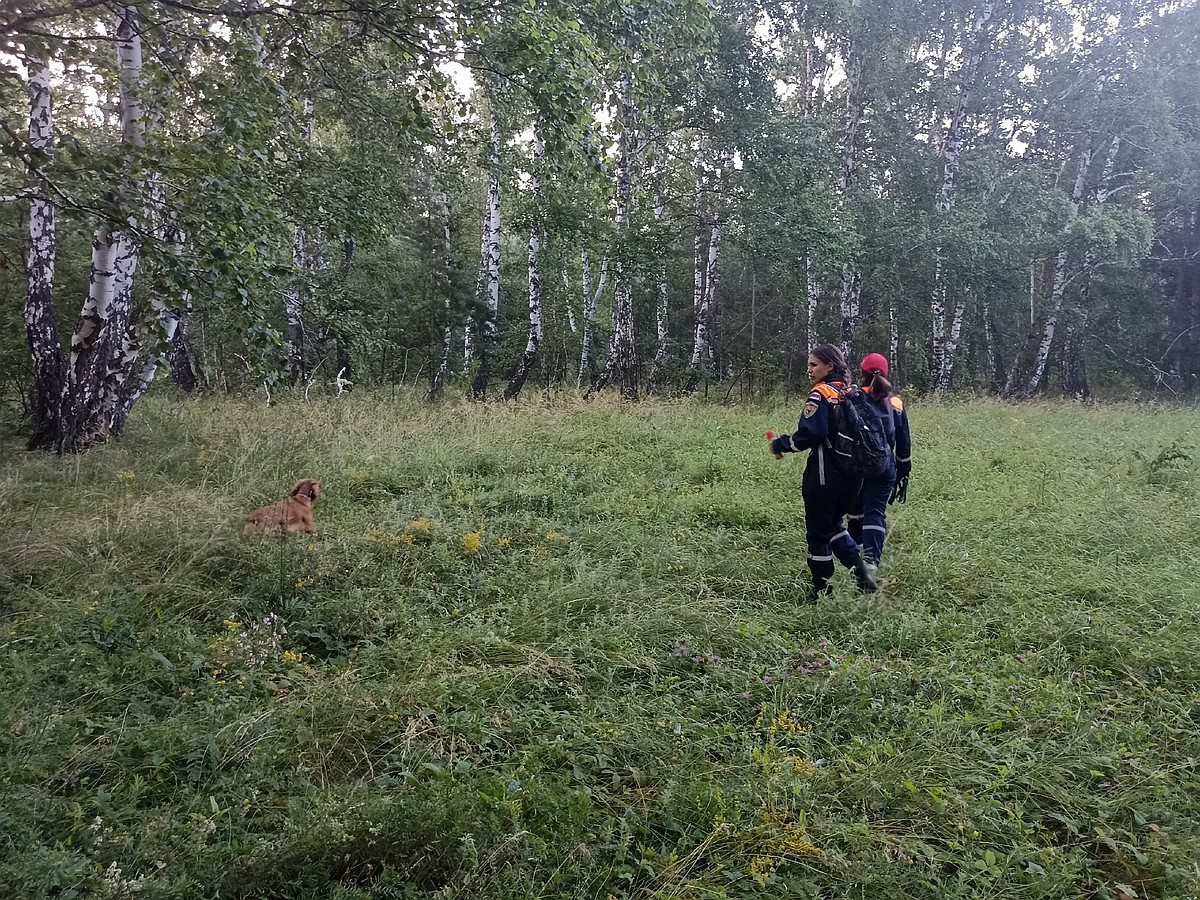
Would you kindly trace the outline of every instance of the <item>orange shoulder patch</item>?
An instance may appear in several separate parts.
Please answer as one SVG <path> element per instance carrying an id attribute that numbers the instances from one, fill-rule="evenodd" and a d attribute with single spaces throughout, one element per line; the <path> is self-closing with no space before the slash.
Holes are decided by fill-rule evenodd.
<path id="1" fill-rule="evenodd" d="M 897 396 L 893 395 L 891 398 L 891 403 L 894 408 L 898 411 L 903 412 L 904 406 L 902 400 Z"/>
<path id="2" fill-rule="evenodd" d="M 825 382 L 821 382 L 814 386 L 813 392 L 819 394 L 828 401 L 836 401 L 840 399 L 842 392 L 831 384 Z"/>

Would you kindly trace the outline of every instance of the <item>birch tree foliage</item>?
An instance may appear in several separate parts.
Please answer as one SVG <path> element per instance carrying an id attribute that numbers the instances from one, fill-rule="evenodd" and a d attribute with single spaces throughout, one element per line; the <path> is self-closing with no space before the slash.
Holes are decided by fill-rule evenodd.
<path id="1" fill-rule="evenodd" d="M 141 145 L 120 139 L 121 82 L 111 9 L 51 3 L 6 6 L 5 154 L 0 160 L 0 249 L 11 264 L 0 275 L 7 296 L 31 297 L 27 249 L 34 191 L 54 214 L 55 252 L 50 297 L 64 355 L 92 276 L 90 245 L 100 231 L 127 233 L 138 251 L 128 320 L 113 344 L 123 362 L 104 373 L 118 388 L 159 370 L 177 309 L 203 336 L 196 358 L 209 383 L 261 390 L 281 369 L 282 292 L 298 282 L 290 259 L 292 230 L 301 223 L 316 265 L 305 276 L 302 314 L 328 352 L 313 348 L 309 379 L 322 359 L 351 357 L 367 379 L 432 375 L 444 357 L 448 322 L 458 338 L 479 259 L 487 135 L 480 97 L 457 96 L 445 63 L 455 62 L 492 90 L 508 121 L 501 201 L 505 223 L 496 372 L 508 375 L 528 343 L 528 192 L 519 188 L 531 149 L 520 135 L 535 118 L 545 139 L 539 256 L 545 377 L 579 379 L 583 311 L 595 300 L 596 348 L 611 343 L 613 296 L 631 325 L 622 356 L 641 385 L 653 365 L 659 390 L 682 388 L 693 346 L 695 276 L 710 285 L 712 377 L 726 379 L 752 351 L 763 355 L 762 373 L 782 373 L 797 344 L 841 338 L 891 352 L 898 376 L 918 388 L 982 386 L 1012 379 L 1047 391 L 1047 373 L 1078 370 L 1106 380 L 1149 378 L 1154 389 L 1180 389 L 1199 367 L 1197 244 L 1196 19 L 1194 4 L 1089 0 L 1069 6 L 999 3 L 967 99 L 959 109 L 968 46 L 984 0 L 875 4 L 661 0 L 463 4 L 295 3 L 281 7 L 246 3 L 141 8 L 141 93 L 124 90 L 144 111 Z M 55 135 L 47 152 L 28 136 L 28 68 L 11 59 L 48 59 Z M 5 320 L 5 366 L 26 388 L 33 374 L 24 321 Z M 843 188 L 851 95 L 845 60 L 852 44 L 863 62 L 851 178 Z M 696 230 L 694 150 L 702 133 L 705 149 L 705 222 Z M 953 163 L 953 202 L 940 204 L 952 131 L 960 137 Z M 314 101 L 313 141 L 298 141 L 301 97 Z M 617 219 L 619 158 L 626 160 L 620 228 Z M 696 268 L 695 237 L 705 246 L 705 266 Z M 937 320 L 942 356 L 930 353 Z M 606 288 L 594 291 L 607 258 Z M 945 288 L 939 317 L 930 301 Z"/>
<path id="2" fill-rule="evenodd" d="M 233 297 L 250 308 L 253 279 L 269 274 L 270 231 L 256 229 L 255 215 L 274 218 L 266 188 L 279 146 L 271 140 L 287 133 L 277 92 L 245 65 L 253 57 L 246 34 L 234 30 L 218 41 L 202 26 L 186 17 L 148 21 L 130 5 L 112 22 L 98 12 L 45 19 L 62 32 L 13 37 L 22 54 L 40 46 L 52 65 L 52 93 L 67 101 L 56 118 L 53 158 L 41 158 L 9 128 L 9 177 L 59 208 L 59 237 L 83 231 L 97 234 L 91 285 L 74 335 L 72 372 L 43 420 L 53 423 L 35 433 L 33 443 L 69 453 L 102 441 L 120 429 L 138 390 L 153 373 L 170 331 L 163 331 L 164 315 L 180 303 L 184 283 Z M 98 112 L 108 109 L 118 112 L 121 129 L 97 127 Z M 62 317 L 70 303 L 57 291 L 56 315 Z M 30 346 L 34 358 L 54 350 L 49 346 Z M 181 252 L 180 234 L 189 236 L 186 252 Z M 250 265 L 231 264 L 239 256 Z"/>

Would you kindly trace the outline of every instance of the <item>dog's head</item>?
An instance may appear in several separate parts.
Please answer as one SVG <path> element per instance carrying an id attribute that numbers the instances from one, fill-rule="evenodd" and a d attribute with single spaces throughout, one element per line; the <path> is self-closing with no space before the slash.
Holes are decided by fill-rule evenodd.
<path id="1" fill-rule="evenodd" d="M 321 484 L 319 480 L 305 478 L 298 481 L 290 495 L 295 498 L 306 498 L 311 502 L 321 495 Z"/>

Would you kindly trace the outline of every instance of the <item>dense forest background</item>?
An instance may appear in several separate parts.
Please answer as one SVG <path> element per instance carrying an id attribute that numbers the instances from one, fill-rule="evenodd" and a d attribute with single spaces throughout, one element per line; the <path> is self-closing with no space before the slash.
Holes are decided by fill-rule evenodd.
<path id="1" fill-rule="evenodd" d="M 123 4 L 80 0 L 22 0 L 5 4 L 0 72 L 0 392 L 21 411 L 33 446 L 79 451 L 116 433 L 160 370 L 182 390 L 329 391 L 399 382 L 490 399 L 544 386 L 619 390 L 624 397 L 705 390 L 739 398 L 802 386 L 805 348 L 822 340 L 893 357 L 899 383 L 914 389 L 993 391 L 1005 395 L 1194 392 L 1200 365 L 1200 12 L 1194 2 L 983 0 L 788 2 L 784 0 L 427 0 L 184 0 Z"/>

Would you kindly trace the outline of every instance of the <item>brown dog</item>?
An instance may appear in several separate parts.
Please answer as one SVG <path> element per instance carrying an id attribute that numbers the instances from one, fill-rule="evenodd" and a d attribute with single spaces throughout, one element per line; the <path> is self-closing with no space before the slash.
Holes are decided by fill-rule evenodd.
<path id="1" fill-rule="evenodd" d="M 314 532 L 314 525 L 312 503 L 321 493 L 321 483 L 317 480 L 305 478 L 299 481 L 295 486 L 289 498 L 258 508 L 246 517 L 245 532 L 258 531 L 268 534 L 279 532 Z"/>

